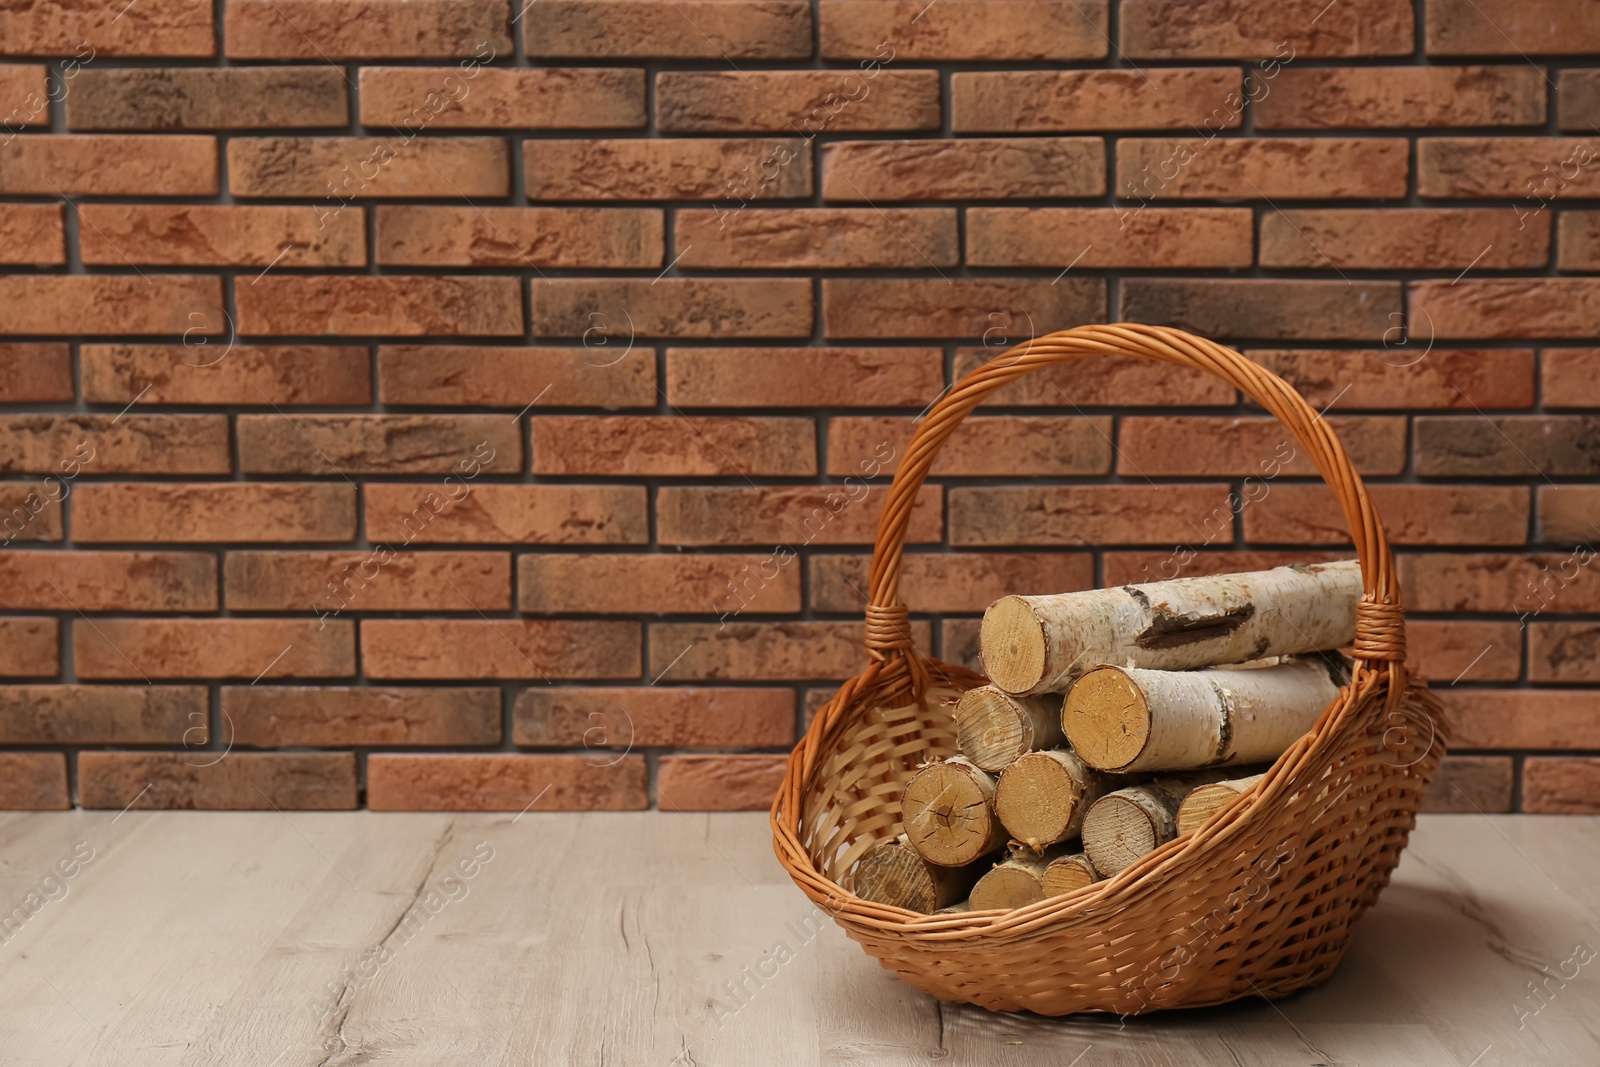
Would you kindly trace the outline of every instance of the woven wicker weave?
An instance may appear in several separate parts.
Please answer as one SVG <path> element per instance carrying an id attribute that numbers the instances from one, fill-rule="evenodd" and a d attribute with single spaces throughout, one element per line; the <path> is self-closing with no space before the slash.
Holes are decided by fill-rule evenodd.
<path id="1" fill-rule="evenodd" d="M 1252 995 L 1278 997 L 1327 979 L 1347 946 L 1354 921 L 1375 902 L 1406 843 L 1428 780 L 1444 751 L 1438 701 L 1406 671 L 1403 611 L 1386 536 L 1361 480 L 1331 429 L 1287 383 L 1233 350 L 1177 330 L 1125 324 L 1081 327 L 1044 336 L 1005 352 L 958 383 L 927 412 L 902 457 L 878 527 L 867 616 L 867 667 L 820 710 L 791 756 L 771 817 L 777 855 L 801 889 L 883 965 L 936 998 L 1053 1015 L 1082 1011 L 1134 1012 L 1214 1004 Z M 1236 386 L 1277 418 L 1314 462 L 1342 506 L 1361 562 L 1365 593 L 1359 605 L 1353 677 L 1306 735 L 1278 759 L 1261 783 L 1194 833 L 1169 843 L 1108 880 L 1019 909 L 929 916 L 857 898 L 840 882 L 865 850 L 900 833 L 900 790 L 919 764 L 957 750 L 948 696 L 984 681 L 970 670 L 932 660 L 914 647 L 897 584 L 912 504 L 940 446 L 975 407 L 1003 385 L 1040 368 L 1084 357 L 1120 353 L 1203 369 Z"/>

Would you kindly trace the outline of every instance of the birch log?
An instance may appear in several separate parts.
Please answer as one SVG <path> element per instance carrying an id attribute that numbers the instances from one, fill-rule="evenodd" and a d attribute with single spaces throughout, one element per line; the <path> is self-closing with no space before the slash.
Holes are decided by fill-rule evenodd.
<path id="1" fill-rule="evenodd" d="M 1001 773 L 995 795 L 995 814 L 1013 838 L 1038 852 L 1078 834 L 1088 807 L 1100 796 L 1116 787 L 1115 782 L 1089 767 L 1072 752 L 1065 750 L 1049 750 L 1024 754 Z"/>
<path id="2" fill-rule="evenodd" d="M 903 833 L 897 839 L 879 843 L 867 851 L 858 862 L 852 877 L 852 891 L 863 899 L 929 914 L 964 899 L 974 883 L 977 872 L 966 868 L 941 867 L 928 863 L 912 847 Z"/>
<path id="3" fill-rule="evenodd" d="M 1177 835 L 1176 813 L 1185 797 L 1196 788 L 1222 779 L 1221 772 L 1203 771 L 1195 774 L 1161 779 L 1107 793 L 1092 805 L 1083 820 L 1082 837 L 1084 850 L 1095 869 L 1107 877 L 1111 877 Z"/>
<path id="4" fill-rule="evenodd" d="M 993 686 L 982 686 L 966 691 L 958 700 L 954 714 L 961 752 L 977 766 L 989 772 L 999 772 L 1025 753 L 1056 746 L 1062 742 L 1060 702 L 1050 697 L 1016 697 Z"/>
<path id="5" fill-rule="evenodd" d="M 1214 814 L 1230 804 L 1247 790 L 1262 779 L 1262 773 L 1246 777 L 1228 780 L 1198 787 L 1187 796 L 1179 807 L 1176 817 L 1177 834 L 1182 835 L 1198 829 Z"/>
<path id="6" fill-rule="evenodd" d="M 902 797 L 902 824 L 910 845 L 929 863 L 949 867 L 966 865 L 999 848 L 1005 841 L 1004 831 L 993 810 L 996 783 L 993 777 L 960 755 L 925 765 L 907 782 Z"/>
<path id="7" fill-rule="evenodd" d="M 1165 670 L 1183 670 L 1272 656 L 1339 648 L 1353 641 L 1357 603 L 1363 590 L 1357 561 L 1298 565 L 1257 572 L 1200 577 L 1048 596 L 1009 596 L 994 602 L 985 613 L 980 632 L 983 663 L 992 683 L 1008 693 L 1023 695 L 1065 691 L 1079 675 L 1102 663 Z"/>
<path id="8" fill-rule="evenodd" d="M 1071 688 L 1062 707 L 1063 726 L 1073 749 L 1090 767 L 1120 772 L 1184 770 L 1212 766 L 1232 766 L 1273 760 L 1308 731 L 1339 690 L 1331 667 L 1325 660 L 1309 657 L 1248 670 L 1171 671 L 1105 666 L 1087 672 Z"/>
<path id="9" fill-rule="evenodd" d="M 1075 852 L 1057 858 L 1048 864 L 1042 879 L 1046 897 L 1064 894 L 1103 879 L 1084 852 Z"/>
<path id="10" fill-rule="evenodd" d="M 1065 855 L 1065 849 L 1053 849 L 1039 856 L 1025 848 L 1014 848 L 1010 855 L 982 876 L 972 888 L 969 903 L 972 910 L 1013 909 L 1045 899 L 1044 877 L 1050 862 Z"/>

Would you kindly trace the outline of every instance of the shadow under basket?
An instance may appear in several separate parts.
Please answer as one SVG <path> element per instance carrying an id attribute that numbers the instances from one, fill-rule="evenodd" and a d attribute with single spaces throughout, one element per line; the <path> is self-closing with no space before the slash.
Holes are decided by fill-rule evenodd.
<path id="1" fill-rule="evenodd" d="M 1405 670 L 1404 616 L 1386 535 L 1361 480 L 1329 425 L 1285 381 L 1231 349 L 1177 330 L 1123 323 L 1063 330 L 1019 345 L 969 374 L 929 409 L 900 460 L 877 531 L 866 620 L 867 667 L 819 711 L 791 756 L 771 817 L 778 857 L 803 892 L 885 967 L 937 999 L 1053 1015 L 1090 1011 L 1126 1013 L 1217 1004 L 1249 996 L 1280 997 L 1328 979 L 1348 945 L 1354 923 L 1377 899 L 1408 840 L 1427 784 L 1444 753 L 1444 723 L 1436 698 Z M 1234 385 L 1279 420 L 1332 489 L 1348 522 L 1363 574 L 1351 679 L 1307 733 L 1277 760 L 1260 782 L 1194 832 L 1168 843 L 1108 880 L 1018 909 L 932 916 L 862 900 L 840 884 L 865 850 L 900 833 L 900 791 L 921 763 L 957 753 L 951 703 L 957 694 L 986 681 L 971 670 L 933 660 L 914 648 L 897 581 L 912 505 L 938 450 L 965 416 L 1000 387 L 1035 370 L 1094 356 L 1140 357 L 1205 370 Z"/>

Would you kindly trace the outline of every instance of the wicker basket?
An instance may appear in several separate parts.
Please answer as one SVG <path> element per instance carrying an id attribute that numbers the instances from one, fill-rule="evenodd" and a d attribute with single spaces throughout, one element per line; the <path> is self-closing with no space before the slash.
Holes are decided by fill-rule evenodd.
<path id="1" fill-rule="evenodd" d="M 1126 324 L 1082 327 L 1044 336 L 1010 350 L 967 376 L 929 410 L 900 461 L 877 532 L 866 621 L 867 667 L 820 710 L 792 754 L 771 817 L 777 855 L 801 889 L 886 967 L 936 998 L 1051 1015 L 1093 1010 L 1121 1013 L 1215 1004 L 1253 995 L 1277 998 L 1329 978 L 1349 941 L 1354 921 L 1375 902 L 1400 856 L 1444 742 L 1439 704 L 1406 670 L 1403 614 L 1387 539 L 1362 482 L 1332 430 L 1286 382 L 1231 349 L 1176 330 Z M 1235 386 L 1275 416 L 1313 460 L 1344 510 L 1361 563 L 1365 592 L 1358 609 L 1354 675 L 1308 733 L 1279 758 L 1260 783 L 1194 833 L 1169 843 L 1111 879 L 1016 910 L 929 916 L 856 898 L 840 882 L 867 848 L 900 832 L 900 790 L 919 764 L 957 751 L 948 696 L 984 682 L 970 670 L 932 660 L 914 647 L 897 583 L 912 504 L 942 443 L 968 413 L 1000 387 L 1036 369 L 1084 357 L 1121 353 L 1206 370 Z"/>

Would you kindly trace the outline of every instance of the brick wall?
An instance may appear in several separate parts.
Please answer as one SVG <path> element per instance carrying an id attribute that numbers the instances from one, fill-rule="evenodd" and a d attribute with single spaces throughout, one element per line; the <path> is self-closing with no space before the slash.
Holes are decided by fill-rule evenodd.
<path id="1" fill-rule="evenodd" d="M 920 411 L 955 377 L 1027 334 L 1115 318 L 1178 325 L 1236 344 L 1298 385 L 1350 446 L 1397 543 L 1416 660 L 1458 720 L 1436 808 L 1600 811 L 1600 485 L 1600 31 L 1582 0 L 933 0 L 87 0 L 0 7 L 0 513 L 0 807 L 720 808 L 765 806 L 803 717 L 862 664 L 862 588 L 883 487 Z M 1167 368 L 1110 360 L 1037 376 L 1004 392 L 949 445 L 915 511 L 904 585 L 919 646 L 971 663 L 978 615 L 992 597 L 1349 555 L 1331 499 L 1278 429 L 1219 383 Z"/>

